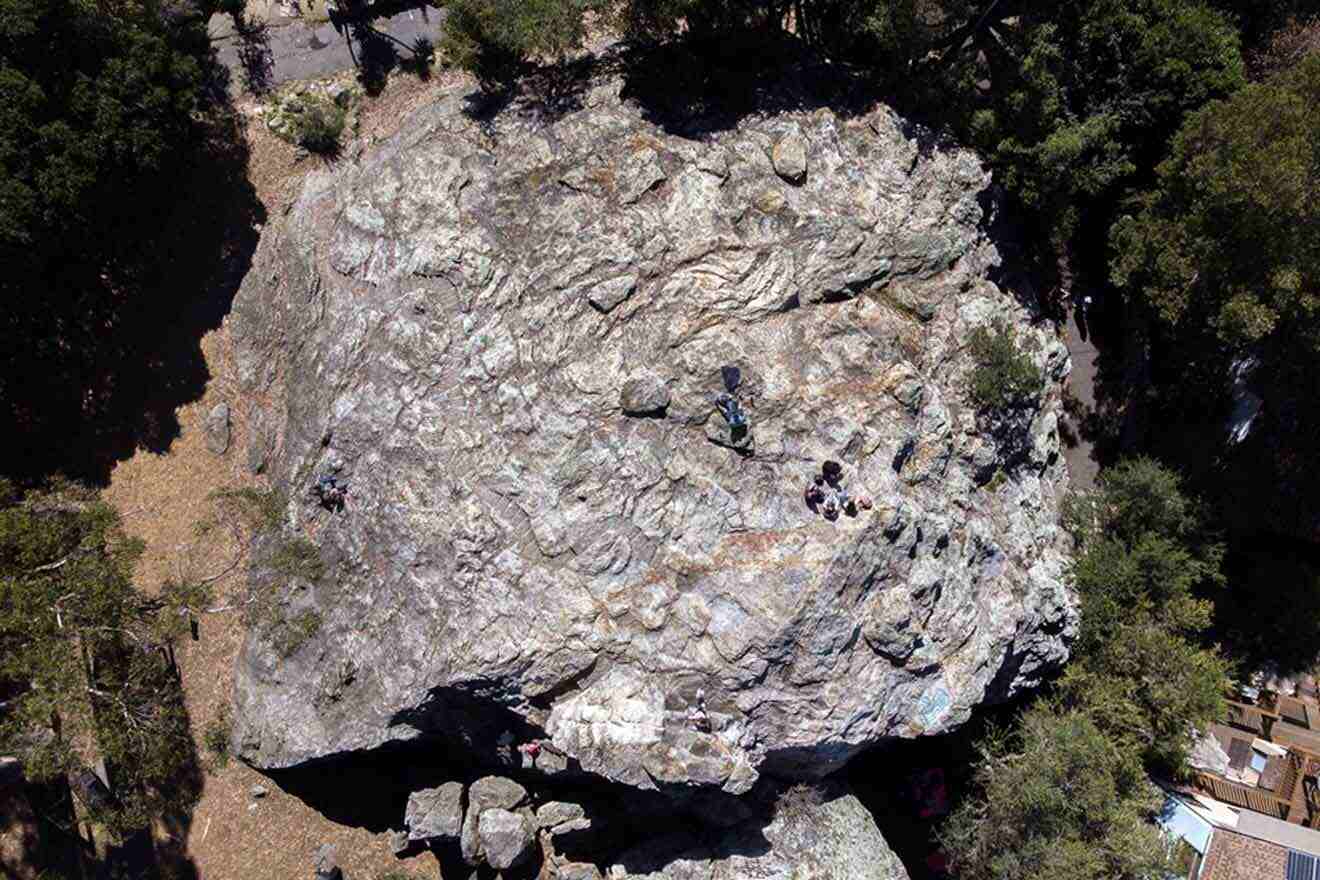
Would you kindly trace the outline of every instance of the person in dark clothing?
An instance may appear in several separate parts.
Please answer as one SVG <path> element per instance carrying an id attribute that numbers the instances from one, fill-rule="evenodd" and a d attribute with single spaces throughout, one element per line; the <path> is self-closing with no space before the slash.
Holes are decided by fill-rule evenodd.
<path id="1" fill-rule="evenodd" d="M 340 483 L 334 474 L 322 474 L 312 488 L 313 494 L 317 496 L 322 506 L 329 510 L 336 511 L 343 508 L 347 492 L 347 486 Z"/>
<path id="2" fill-rule="evenodd" d="M 811 481 L 807 486 L 804 492 L 804 499 L 808 506 L 814 511 L 825 499 L 824 493 L 819 483 L 815 481 Z"/>
<path id="3" fill-rule="evenodd" d="M 726 393 L 719 396 L 716 400 L 716 407 L 729 425 L 734 431 L 747 428 L 747 419 L 738 402 L 732 395 Z"/>
<path id="4" fill-rule="evenodd" d="M 826 460 L 822 466 L 822 471 L 825 481 L 834 487 L 838 487 L 842 478 L 842 465 L 836 461 L 830 460 Z"/>

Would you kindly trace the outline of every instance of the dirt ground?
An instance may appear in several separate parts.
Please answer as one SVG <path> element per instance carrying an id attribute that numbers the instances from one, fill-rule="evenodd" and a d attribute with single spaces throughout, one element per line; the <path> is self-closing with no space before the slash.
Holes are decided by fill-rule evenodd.
<path id="1" fill-rule="evenodd" d="M 124 514 L 126 531 L 145 540 L 148 547 L 137 574 L 141 587 L 151 592 L 182 569 L 208 576 L 234 568 L 211 585 L 216 607 L 241 590 L 245 567 L 231 538 L 211 542 L 204 552 L 196 549 L 195 524 L 211 515 L 213 504 L 207 497 L 214 490 L 260 484 L 245 471 L 246 404 L 236 388 L 227 323 L 200 341 L 211 377 L 201 398 L 178 410 L 181 435 L 163 455 L 141 451 L 116 466 L 104 497 Z M 203 793 L 186 829 L 185 850 L 199 877 L 209 880 L 289 880 L 312 876 L 313 854 L 324 843 L 336 844 L 340 865 L 351 880 L 372 880 L 390 872 L 433 878 L 439 875 L 435 858 L 426 854 L 401 862 L 391 854 L 387 835 L 335 824 L 235 759 L 225 767 L 207 774 Z M 240 610 L 202 614 L 198 641 L 186 641 L 176 650 L 199 757 L 208 760 L 201 738 L 206 726 L 230 705 L 236 660 L 243 636 Z M 251 151 L 250 178 L 270 218 L 280 217 L 296 197 L 301 178 L 321 160 L 304 156 L 266 131 L 255 104 L 243 108 Z M 386 138 L 410 110 L 430 100 L 449 78 L 441 74 L 427 83 L 405 75 L 396 76 L 381 96 L 366 100 L 358 135 L 368 142 Z M 230 405 L 233 428 L 228 452 L 218 458 L 206 447 L 203 424 L 208 412 L 221 401 Z M 254 799 L 249 792 L 258 783 L 270 791 L 264 798 Z"/>

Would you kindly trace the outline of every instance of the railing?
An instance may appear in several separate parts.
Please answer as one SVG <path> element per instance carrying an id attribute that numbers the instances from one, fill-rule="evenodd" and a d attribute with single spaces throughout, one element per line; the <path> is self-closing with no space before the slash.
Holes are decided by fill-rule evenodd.
<path id="1" fill-rule="evenodd" d="M 1281 819 L 1287 820 L 1290 810 L 1290 802 L 1260 790 L 1207 773 L 1196 773 L 1197 785 L 1212 795 L 1215 799 Z"/>

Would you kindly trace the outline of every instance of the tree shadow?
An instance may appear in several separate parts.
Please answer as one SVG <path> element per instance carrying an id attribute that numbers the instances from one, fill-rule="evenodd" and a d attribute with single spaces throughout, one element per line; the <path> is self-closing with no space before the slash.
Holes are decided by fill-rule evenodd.
<path id="1" fill-rule="evenodd" d="M 512 78 L 487 79 L 479 92 L 469 96 L 469 113 L 476 119 L 487 120 L 493 111 L 517 102 L 520 111 L 550 121 L 581 109 L 588 90 L 604 78 L 617 77 L 622 81 L 621 98 L 640 106 L 644 118 L 671 134 L 696 140 L 735 128 L 741 120 L 752 115 L 808 111 L 827 106 L 842 117 L 866 113 L 882 95 L 871 80 L 847 65 L 827 61 L 790 33 L 754 31 L 729 33 L 718 39 L 681 39 L 654 45 L 619 44 L 600 53 L 554 64 L 514 64 Z M 923 149 L 933 149 L 935 139 L 922 131 Z"/>
<path id="2" fill-rule="evenodd" d="M 39 875 L 46 872 L 56 877 L 79 877 L 84 866 L 95 861 L 94 847 L 80 832 L 75 814 L 73 796 L 65 780 L 38 784 L 24 781 L 0 790 L 0 830 L 8 840 L 0 857 L 0 875 L 7 877 L 21 877 L 28 873 Z"/>
<path id="3" fill-rule="evenodd" d="M 266 22 L 249 18 L 239 13 L 233 16 L 237 36 L 240 44 L 237 53 L 242 70 L 243 87 L 250 93 L 257 96 L 263 96 L 269 94 L 273 88 L 274 61 L 269 42 L 268 26 Z"/>
<path id="4" fill-rule="evenodd" d="M 373 21 L 395 15 L 408 10 L 420 10 L 424 19 L 429 20 L 429 4 L 415 0 L 386 0 L 371 4 L 364 0 L 342 0 L 340 9 L 331 13 L 331 22 L 343 33 L 354 64 L 358 70 L 358 78 L 369 95 L 378 96 L 384 88 L 390 73 L 398 68 L 429 80 L 434 54 L 434 43 L 423 35 L 409 44 L 374 26 Z M 400 49 L 408 54 L 401 56 Z"/>
<path id="5" fill-rule="evenodd" d="M 1269 667 L 1285 675 L 1311 671 L 1320 659 L 1320 552 L 1310 543 L 1271 536 L 1240 538 L 1226 560 L 1227 586 L 1211 598 L 1215 601 L 1214 634 L 1234 657 L 1241 658 L 1247 671 Z"/>
<path id="6" fill-rule="evenodd" d="M 11 442 L 0 472 L 25 481 L 58 472 L 104 486 L 114 464 L 141 449 L 164 454 L 180 433 L 176 409 L 200 398 L 210 377 L 199 343 L 204 335 L 220 326 L 251 260 L 265 213 L 247 176 L 249 154 L 240 117 L 227 98 L 228 74 L 211 53 L 207 74 L 208 121 L 199 127 L 194 147 L 157 174 L 132 182 L 132 197 L 106 198 L 98 251 L 112 255 L 106 260 L 88 258 L 80 241 L 58 242 L 44 285 L 32 303 L 15 304 L 6 321 L 13 342 L 0 357 L 0 430 Z M 39 305 L 50 301 L 79 303 L 73 317 Z M 124 181 L 106 182 L 123 189 Z"/>

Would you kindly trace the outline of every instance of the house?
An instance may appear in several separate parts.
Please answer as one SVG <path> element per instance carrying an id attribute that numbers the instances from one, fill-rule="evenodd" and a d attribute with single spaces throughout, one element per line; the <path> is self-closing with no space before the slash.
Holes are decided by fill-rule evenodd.
<path id="1" fill-rule="evenodd" d="M 1320 707 L 1313 681 L 1297 686 L 1283 681 L 1270 688 L 1239 686 L 1229 695 L 1224 719 L 1210 728 L 1194 747 L 1188 761 L 1194 773 L 1189 785 L 1165 785 L 1167 797 L 1159 822 L 1176 847 L 1188 880 L 1320 880 Z"/>
<path id="2" fill-rule="evenodd" d="M 1174 844 L 1187 880 L 1320 880 L 1320 832 L 1259 813 L 1219 802 L 1203 794 L 1169 789 L 1159 822 Z"/>
<path id="3" fill-rule="evenodd" d="M 1224 722 L 1210 725 L 1209 733 L 1197 746 L 1192 757 L 1194 787 L 1215 800 L 1309 828 L 1320 828 L 1320 728 L 1320 704 L 1313 697 L 1242 686 L 1229 695 Z"/>

